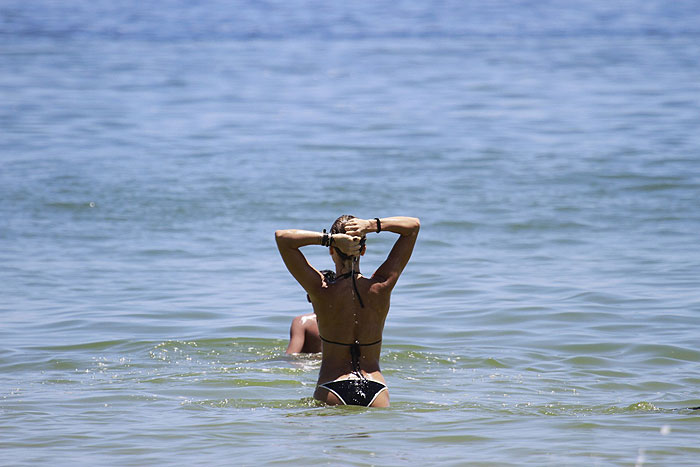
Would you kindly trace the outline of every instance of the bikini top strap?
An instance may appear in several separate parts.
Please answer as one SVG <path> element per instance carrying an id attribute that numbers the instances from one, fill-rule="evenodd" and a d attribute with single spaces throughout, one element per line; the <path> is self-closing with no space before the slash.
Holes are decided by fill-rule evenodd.
<path id="1" fill-rule="evenodd" d="M 381 342 L 381 339 L 372 343 L 362 344 L 357 340 L 351 344 L 337 342 L 328 340 L 324 338 L 319 334 L 320 339 L 324 342 L 333 344 L 338 345 L 350 347 L 351 361 L 352 368 L 354 373 L 361 379 L 366 379 L 361 369 L 360 360 L 361 352 L 360 347 L 364 346 L 368 346 L 375 345 Z"/>
<path id="2" fill-rule="evenodd" d="M 346 346 L 351 347 L 356 345 L 363 346 L 370 346 L 378 344 L 382 342 L 382 338 L 374 342 L 370 343 L 365 343 L 365 344 L 357 342 L 357 341 L 353 343 L 344 343 L 333 341 L 326 339 L 319 334 L 320 339 L 324 342 L 332 344 Z"/>
<path id="3" fill-rule="evenodd" d="M 337 275 L 333 281 L 333 282 L 350 277 L 353 273 L 352 271 L 349 272 L 341 275 Z"/>
<path id="4" fill-rule="evenodd" d="M 362 300 L 361 296 L 357 287 L 356 282 L 355 275 L 353 275 L 352 278 L 352 284 L 356 295 L 360 304 L 361 308 L 364 308 L 364 304 Z"/>

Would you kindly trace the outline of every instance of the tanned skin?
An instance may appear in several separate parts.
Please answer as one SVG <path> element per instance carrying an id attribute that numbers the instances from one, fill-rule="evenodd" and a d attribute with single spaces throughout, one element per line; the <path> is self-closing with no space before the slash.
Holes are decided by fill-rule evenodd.
<path id="1" fill-rule="evenodd" d="M 400 235 L 382 265 L 369 277 L 356 275 L 356 286 L 365 307 L 361 307 L 356 297 L 351 279 L 330 282 L 307 261 L 300 248 L 312 245 L 321 245 L 324 233 L 293 229 L 276 231 L 275 236 L 278 248 L 288 270 L 308 294 L 315 312 L 320 333 L 327 340 L 344 343 L 369 343 L 381 340 L 385 322 L 389 309 L 391 293 L 411 256 L 420 227 L 420 219 L 409 217 L 390 217 L 380 219 L 382 233 L 391 232 Z M 365 248 L 360 243 L 361 238 L 377 231 L 377 221 L 353 218 L 344 223 L 344 233 L 333 234 L 333 243 L 329 250 L 339 277 L 353 270 L 353 257 L 358 258 L 354 265 L 355 273 L 359 272 L 359 257 L 365 253 Z M 318 379 L 318 384 L 345 378 L 352 374 L 352 366 L 348 346 L 322 344 L 322 361 Z M 380 344 L 362 347 L 360 362 L 361 371 L 366 378 L 386 384 L 379 365 L 381 348 Z M 313 397 L 332 406 L 342 403 L 335 395 L 324 388 L 317 387 Z M 383 391 L 373 402 L 374 407 L 389 407 L 389 391 Z M 338 254 L 338 250 L 347 257 Z"/>

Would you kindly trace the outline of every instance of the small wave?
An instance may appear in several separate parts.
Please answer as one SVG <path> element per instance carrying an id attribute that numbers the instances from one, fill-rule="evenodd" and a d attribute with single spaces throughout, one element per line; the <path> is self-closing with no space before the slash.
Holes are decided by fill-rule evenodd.
<path id="1" fill-rule="evenodd" d="M 46 203 L 46 206 L 57 210 L 74 211 L 80 211 L 92 209 L 97 207 L 97 203 L 94 201 L 82 201 L 80 202 L 52 202 Z"/>
<path id="2" fill-rule="evenodd" d="M 624 414 L 628 413 L 651 412 L 656 412 L 660 410 L 660 409 L 650 402 L 643 401 L 641 402 L 634 403 L 624 407 L 618 407 L 614 406 L 607 409 L 605 411 L 606 414 Z"/>
<path id="3" fill-rule="evenodd" d="M 697 363 L 700 359 L 700 351 L 694 349 L 666 344 L 640 344 L 631 346 L 627 353 L 650 356 L 652 360 L 658 360 L 658 363 L 667 364 L 674 362 L 678 365 L 678 361 L 683 361 Z"/>
<path id="4" fill-rule="evenodd" d="M 540 220 L 534 219 L 533 220 L 518 222 L 513 222 L 505 224 L 507 229 L 512 232 L 541 231 L 560 231 L 583 230 L 590 230 L 590 225 L 579 222 L 571 221 L 564 221 L 564 222 L 553 219 Z"/>
<path id="5" fill-rule="evenodd" d="M 216 399 L 196 400 L 187 399 L 181 402 L 181 406 L 192 408 L 224 408 L 247 409 L 307 409 L 328 408 L 327 405 L 311 397 L 305 397 L 300 399 L 246 399 L 234 398 Z M 297 415 L 318 415 L 318 413 L 300 412 L 292 412 L 285 415 L 288 417 L 293 417 Z"/>

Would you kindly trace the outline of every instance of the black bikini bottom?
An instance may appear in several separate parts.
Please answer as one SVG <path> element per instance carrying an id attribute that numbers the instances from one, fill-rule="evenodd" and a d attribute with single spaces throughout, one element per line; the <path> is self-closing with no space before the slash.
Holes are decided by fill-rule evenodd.
<path id="1" fill-rule="evenodd" d="M 339 398 L 343 405 L 356 405 L 369 407 L 373 403 L 376 398 L 382 391 L 387 390 L 387 386 L 379 382 L 366 379 L 343 379 L 320 384 L 319 386 L 331 392 Z"/>

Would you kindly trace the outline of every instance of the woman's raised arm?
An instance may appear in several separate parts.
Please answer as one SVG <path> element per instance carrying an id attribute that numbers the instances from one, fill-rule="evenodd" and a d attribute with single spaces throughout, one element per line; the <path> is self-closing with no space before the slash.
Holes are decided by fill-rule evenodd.
<path id="1" fill-rule="evenodd" d="M 323 274 L 311 266 L 299 249 L 304 246 L 313 245 L 334 246 L 347 255 L 358 255 L 361 249 L 358 237 L 354 237 L 344 234 L 331 234 L 303 230 L 290 229 L 275 231 L 275 237 L 278 249 L 288 270 L 308 293 L 313 296 L 320 290 L 323 284 Z"/>
<path id="2" fill-rule="evenodd" d="M 373 232 L 389 231 L 400 235 L 384 263 L 378 268 L 373 277 L 381 281 L 386 286 L 392 289 L 410 258 L 420 229 L 420 219 L 411 217 L 389 217 L 367 220 L 354 218 L 348 221 L 345 226 L 346 234 L 354 236 L 361 236 Z"/>
<path id="3" fill-rule="evenodd" d="M 275 233 L 275 238 L 278 249 L 287 268 L 292 275 L 310 295 L 315 295 L 318 290 L 322 287 L 323 281 L 323 275 L 309 263 L 299 249 L 304 246 L 313 245 L 321 245 L 324 233 L 303 230 L 291 229 L 286 230 L 277 230 Z"/>

